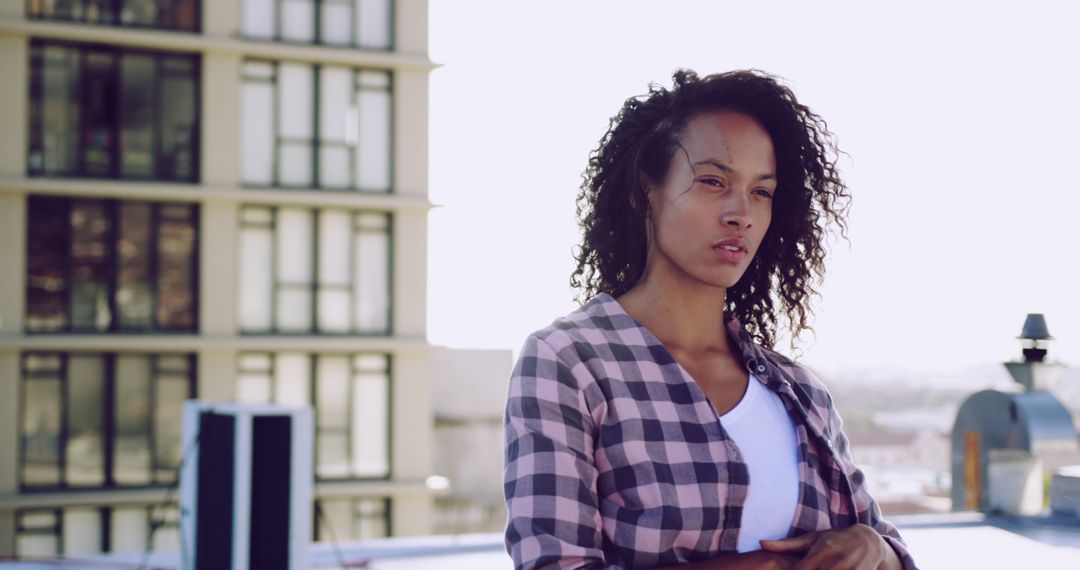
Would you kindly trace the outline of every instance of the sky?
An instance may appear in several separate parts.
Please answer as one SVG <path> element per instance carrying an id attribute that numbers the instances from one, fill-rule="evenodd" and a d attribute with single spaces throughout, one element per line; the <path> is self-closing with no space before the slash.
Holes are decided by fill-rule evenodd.
<path id="1" fill-rule="evenodd" d="M 670 87 L 672 71 L 683 66 L 702 74 L 753 67 L 781 76 L 798 98 L 825 119 L 844 153 L 838 165 L 852 195 L 847 241 L 831 238 L 820 299 L 815 300 L 814 332 L 801 336 L 799 360 L 824 372 L 883 369 L 946 372 L 1019 358 L 1019 332 L 1026 313 L 1044 312 L 1052 336 L 1049 359 L 1080 366 L 1080 182 L 1073 176 L 1080 148 L 1080 35 L 1074 31 L 1080 10 L 1064 2 L 866 2 L 530 1 L 430 0 L 430 58 L 440 66 L 430 74 L 430 200 L 439 206 L 430 213 L 429 239 L 428 338 L 435 345 L 518 350 L 527 335 L 577 308 L 569 280 L 579 236 L 574 203 L 588 157 L 625 99 L 646 93 L 651 81 Z M 776 348 L 789 353 L 785 336 Z"/>

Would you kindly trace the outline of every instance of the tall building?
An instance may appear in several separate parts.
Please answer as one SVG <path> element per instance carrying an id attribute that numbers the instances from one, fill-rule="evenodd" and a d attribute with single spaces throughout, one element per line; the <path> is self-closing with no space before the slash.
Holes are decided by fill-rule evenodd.
<path id="1" fill-rule="evenodd" d="M 189 398 L 310 404 L 315 408 L 317 540 L 420 534 L 430 531 L 432 496 L 424 481 L 431 473 L 430 353 L 426 338 L 427 104 L 428 100 L 427 0 L 0 0 L 0 357 L 0 556 L 136 551 L 178 547 L 175 483 L 178 465 L 191 451 L 180 449 L 180 402 Z"/>

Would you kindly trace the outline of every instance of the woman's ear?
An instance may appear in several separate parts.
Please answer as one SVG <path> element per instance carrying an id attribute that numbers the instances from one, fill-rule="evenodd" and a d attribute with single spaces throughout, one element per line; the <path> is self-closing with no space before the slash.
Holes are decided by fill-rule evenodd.
<path id="1" fill-rule="evenodd" d="M 651 209 L 651 202 L 653 195 L 654 185 L 647 175 L 642 172 L 639 176 L 639 193 L 637 194 L 643 202 L 642 206 L 647 220 L 650 217 Z"/>

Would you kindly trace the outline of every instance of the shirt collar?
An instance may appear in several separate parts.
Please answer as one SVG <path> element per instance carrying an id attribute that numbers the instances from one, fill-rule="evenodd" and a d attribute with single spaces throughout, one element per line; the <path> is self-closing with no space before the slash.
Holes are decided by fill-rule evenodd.
<path id="1" fill-rule="evenodd" d="M 725 329 L 739 352 L 739 357 L 748 371 L 758 376 L 765 382 L 771 360 L 762 349 L 752 338 L 738 318 L 728 312 L 723 315 Z M 636 326 L 646 330 L 644 326 L 634 320 L 622 307 L 614 297 L 607 293 L 601 292 L 590 301 L 588 305 L 599 304 L 600 313 L 608 317 L 615 315 L 627 317 L 627 326 Z"/>
<path id="2" fill-rule="evenodd" d="M 725 327 L 729 336 L 737 347 L 745 367 L 750 371 L 758 375 L 766 374 L 770 360 L 762 349 L 752 338 L 739 319 L 732 314 L 725 312 L 724 317 Z"/>

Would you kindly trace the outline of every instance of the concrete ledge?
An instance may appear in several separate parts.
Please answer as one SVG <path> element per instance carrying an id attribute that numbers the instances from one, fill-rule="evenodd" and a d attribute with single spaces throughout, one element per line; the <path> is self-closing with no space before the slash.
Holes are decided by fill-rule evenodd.
<path id="1" fill-rule="evenodd" d="M 434 207 L 424 194 L 402 192 L 386 194 L 332 190 L 276 188 L 251 188 L 240 186 L 211 186 L 202 184 L 147 182 L 122 180 L 37 177 L 0 177 L 0 194 L 26 195 L 33 194 L 179 201 L 200 203 L 211 202 L 227 202 L 249 204 L 318 206 L 399 211 L 426 211 Z"/>
<path id="2" fill-rule="evenodd" d="M 65 334 L 42 334 L 38 335 L 0 335 L 0 350 L 34 350 L 67 352 L 88 351 L 101 351 L 105 352 L 128 351 L 148 352 L 153 351 L 176 352 L 216 349 L 227 349 L 247 351 L 271 351 L 294 350 L 323 353 L 372 351 L 377 352 L 410 352 L 431 350 L 424 338 L 411 336 L 333 336 L 329 335 L 315 336 L 268 335 L 262 336 L 233 336 L 167 335 L 154 334 L 134 335 L 89 334 L 85 335 Z"/>

